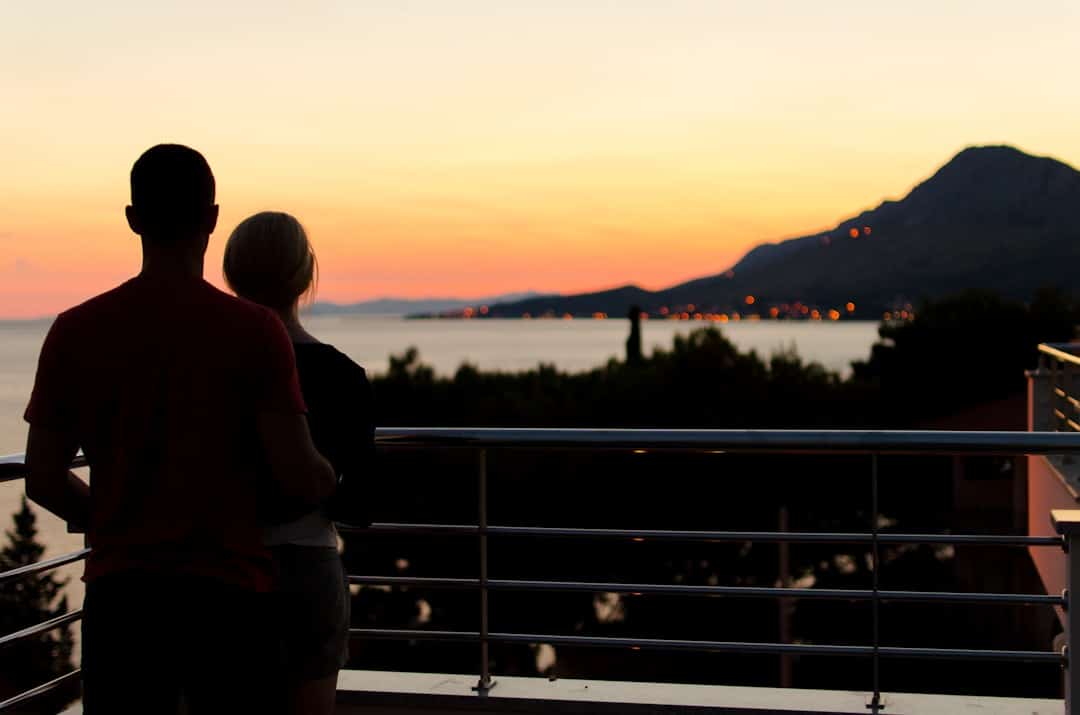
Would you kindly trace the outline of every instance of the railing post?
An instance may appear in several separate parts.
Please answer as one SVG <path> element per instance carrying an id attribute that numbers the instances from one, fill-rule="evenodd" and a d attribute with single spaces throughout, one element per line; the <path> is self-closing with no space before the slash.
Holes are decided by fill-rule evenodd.
<path id="1" fill-rule="evenodd" d="M 1056 426 L 1054 416 L 1055 397 L 1052 373 L 1047 356 L 1043 355 L 1040 359 L 1039 367 L 1026 373 L 1028 384 L 1028 431 L 1037 432 L 1055 431 Z"/>
<path id="2" fill-rule="evenodd" d="M 786 644 L 792 643 L 791 624 L 794 607 L 792 599 L 781 597 L 778 601 L 779 635 L 781 643 Z M 786 540 L 778 541 L 779 573 L 778 584 L 784 588 L 791 588 L 792 584 L 790 560 L 790 543 Z M 780 688 L 792 688 L 792 656 L 788 654 L 780 654 Z M 790 530 L 788 508 L 786 504 L 780 506 L 778 513 L 778 531 L 784 535 Z"/>
<path id="3" fill-rule="evenodd" d="M 1060 385 L 1060 363 L 1056 358 L 1050 361 L 1050 417 L 1054 426 L 1053 431 L 1061 431 L 1064 425 L 1058 415 L 1058 401 L 1057 390 Z"/>
<path id="4" fill-rule="evenodd" d="M 1073 663 L 1073 643 L 1074 637 L 1080 636 L 1080 607 L 1072 607 L 1073 595 L 1080 593 L 1080 564 L 1075 563 L 1074 557 L 1080 553 L 1080 510 L 1051 510 L 1051 520 L 1057 533 L 1063 537 L 1066 554 L 1066 603 L 1064 607 L 1065 641 L 1063 652 L 1065 659 L 1065 675 L 1064 679 L 1065 715 L 1080 715 L 1080 663 Z"/>
<path id="5" fill-rule="evenodd" d="M 479 537 L 479 578 L 480 600 L 480 675 L 478 683 L 474 688 L 479 696 L 486 697 L 495 684 L 491 677 L 489 655 L 489 608 L 487 527 L 488 529 L 487 484 L 487 449 L 480 449 L 478 456 L 478 515 Z"/>
<path id="6" fill-rule="evenodd" d="M 1074 405 L 1074 400 L 1077 396 L 1076 389 L 1076 381 L 1077 373 L 1076 366 L 1070 363 L 1066 366 L 1065 373 L 1064 387 L 1062 388 L 1065 393 L 1063 408 L 1064 413 L 1071 416 L 1070 419 L 1073 424 L 1080 423 L 1080 411 Z M 1071 427 L 1067 421 L 1066 428 Z"/>
<path id="7" fill-rule="evenodd" d="M 880 685 L 880 600 L 879 596 L 880 582 L 879 531 L 880 527 L 878 490 L 879 486 L 878 471 L 879 454 L 875 452 L 871 454 L 871 523 L 872 545 L 871 559 L 872 567 L 872 637 L 873 643 L 872 666 L 872 679 L 873 695 L 867 707 L 873 715 L 878 715 L 885 706 L 881 698 Z"/>

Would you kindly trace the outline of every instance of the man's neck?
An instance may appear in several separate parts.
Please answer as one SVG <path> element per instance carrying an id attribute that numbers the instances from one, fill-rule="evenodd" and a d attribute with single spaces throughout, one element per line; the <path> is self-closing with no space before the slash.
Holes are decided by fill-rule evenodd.
<path id="1" fill-rule="evenodd" d="M 203 278 L 205 252 L 192 242 L 170 241 L 157 241 L 143 239 L 143 257 L 140 275 L 160 279 L 199 279 Z"/>

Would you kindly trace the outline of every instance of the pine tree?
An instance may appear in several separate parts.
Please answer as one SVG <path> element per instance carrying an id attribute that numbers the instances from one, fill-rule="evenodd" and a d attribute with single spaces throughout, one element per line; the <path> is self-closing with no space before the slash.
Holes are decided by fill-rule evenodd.
<path id="1" fill-rule="evenodd" d="M 70 626 L 63 626 L 36 637 L 22 640 L 0 648 L 0 701 L 53 679 L 74 669 L 71 660 L 73 642 Z M 67 597 L 61 594 L 68 579 L 59 579 L 51 572 L 19 578 L 0 584 L 0 635 L 6 635 L 66 613 L 68 609 Z M 0 551 L 0 572 L 38 562 L 46 549 L 37 540 L 36 517 L 24 496 L 21 510 L 13 516 L 14 528 L 6 530 L 7 544 Z M 38 699 L 20 707 L 18 712 L 58 712 L 71 698 L 71 692 L 58 692 Z"/>

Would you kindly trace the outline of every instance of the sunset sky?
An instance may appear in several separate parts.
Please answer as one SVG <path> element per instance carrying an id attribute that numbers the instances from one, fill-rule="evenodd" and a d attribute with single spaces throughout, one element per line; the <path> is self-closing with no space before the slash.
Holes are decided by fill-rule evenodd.
<path id="1" fill-rule="evenodd" d="M 217 176 L 222 215 L 207 261 L 207 277 L 219 284 L 221 245 L 234 224 L 262 208 L 290 211 L 306 223 L 320 259 L 322 299 L 348 301 L 384 296 L 478 296 L 528 289 L 571 292 L 634 282 L 652 289 L 725 269 L 753 244 L 820 230 L 887 197 L 897 198 L 967 144 L 1006 143 L 1080 166 L 1080 76 L 1075 53 L 1080 34 L 1080 3 L 1075 0 L 909 0 L 889 3 L 848 0 L 614 0 L 426 0 L 171 3 L 98 1 L 5 3 L 0 30 L 0 317 L 48 316 L 137 272 L 138 243 L 123 221 L 129 167 L 142 150 L 163 140 L 190 144 L 206 154 Z"/>

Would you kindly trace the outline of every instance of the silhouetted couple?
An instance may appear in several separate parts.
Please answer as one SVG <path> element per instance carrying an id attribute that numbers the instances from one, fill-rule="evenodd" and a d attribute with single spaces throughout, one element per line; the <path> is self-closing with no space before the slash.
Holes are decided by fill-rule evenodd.
<path id="1" fill-rule="evenodd" d="M 45 339 L 26 419 L 29 423 L 27 492 L 31 498 L 70 523 L 86 529 L 92 550 L 86 561 L 82 651 L 85 713 L 176 713 L 184 702 L 188 712 L 332 712 L 338 671 L 346 660 L 350 602 L 333 519 L 363 523 L 363 487 L 373 450 L 372 395 L 363 369 L 306 332 L 298 320 L 298 305 L 315 281 L 316 259 L 301 224 L 285 213 L 259 213 L 237 225 L 225 246 L 225 279 L 241 298 L 230 297 L 203 280 L 204 254 L 218 218 L 213 174 L 200 153 L 180 145 L 158 145 L 141 155 L 132 170 L 127 222 L 142 241 L 143 265 L 137 277 L 58 316 Z M 89 485 L 67 469 L 81 447 L 91 468 Z"/>

